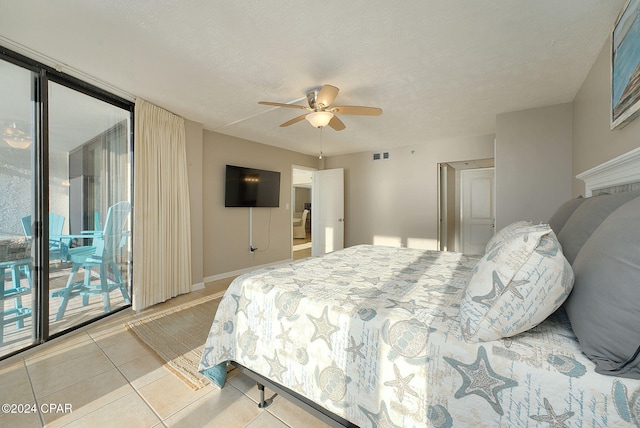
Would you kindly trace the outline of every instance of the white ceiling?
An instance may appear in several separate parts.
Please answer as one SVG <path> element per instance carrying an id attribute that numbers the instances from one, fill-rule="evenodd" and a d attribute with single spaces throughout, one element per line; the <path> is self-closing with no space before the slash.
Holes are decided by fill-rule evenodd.
<path id="1" fill-rule="evenodd" d="M 626 0 L 495 0 L 349 1 L 333 0 L 283 2 L 279 1 L 163 0 L 143 1 L 121 0 L 4 1 L 0 6 L 0 43 L 9 48 L 47 55 L 61 71 L 92 77 L 130 96 L 141 97 L 190 120 L 202 123 L 205 129 L 310 154 L 318 154 L 321 143 L 324 155 L 374 150 L 495 133 L 495 114 L 572 101 L 605 42 Z M 341 88 L 335 104 L 377 106 L 385 111 L 381 117 L 340 116 L 348 128 L 341 132 L 314 129 L 306 120 L 282 129 L 278 125 L 302 113 L 292 109 L 273 108 L 256 104 L 260 100 L 304 103 L 307 89 L 328 83 Z"/>

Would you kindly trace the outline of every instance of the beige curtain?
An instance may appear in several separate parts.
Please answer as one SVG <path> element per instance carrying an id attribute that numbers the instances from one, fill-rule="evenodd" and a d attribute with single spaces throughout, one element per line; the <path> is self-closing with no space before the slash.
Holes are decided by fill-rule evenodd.
<path id="1" fill-rule="evenodd" d="M 135 105 L 134 165 L 133 254 L 133 310 L 140 310 L 190 291 L 191 283 L 191 236 L 189 194 L 187 174 L 186 143 L 184 119 L 139 98 Z"/>

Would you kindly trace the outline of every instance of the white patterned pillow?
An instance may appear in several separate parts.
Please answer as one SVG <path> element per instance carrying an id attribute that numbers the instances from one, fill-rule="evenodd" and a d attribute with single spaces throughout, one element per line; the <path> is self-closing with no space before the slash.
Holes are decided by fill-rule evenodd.
<path id="1" fill-rule="evenodd" d="M 460 306 L 460 319 L 462 331 L 465 340 L 473 342 L 494 340 L 515 335 L 536 326 L 562 305 L 573 287 L 574 277 L 570 264 L 566 260 L 555 234 L 547 224 L 527 226 L 526 230 L 520 227 L 520 233 L 510 235 L 500 244 L 496 245 L 479 261 L 469 279 Z"/>
<path id="2" fill-rule="evenodd" d="M 493 235 L 487 243 L 485 249 L 485 253 L 492 251 L 496 246 L 501 245 L 508 239 L 513 236 L 519 233 L 525 233 L 529 231 L 532 224 L 530 221 L 519 221 L 512 223 L 498 231 L 495 235 Z"/>

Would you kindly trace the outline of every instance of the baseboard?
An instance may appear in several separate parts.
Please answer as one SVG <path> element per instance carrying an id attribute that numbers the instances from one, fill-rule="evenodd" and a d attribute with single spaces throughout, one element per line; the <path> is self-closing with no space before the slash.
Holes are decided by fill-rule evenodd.
<path id="1" fill-rule="evenodd" d="M 200 283 L 192 284 L 191 288 L 191 292 L 192 291 L 200 290 L 205 288 L 205 283 L 203 282 L 198 282 Z"/>
<path id="2" fill-rule="evenodd" d="M 283 260 L 276 262 L 260 265 L 254 266 L 247 268 L 223 273 L 203 278 L 204 283 L 210 282 L 237 276 L 246 273 L 262 268 L 277 265 L 284 263 L 294 261 L 291 257 L 290 259 Z"/>

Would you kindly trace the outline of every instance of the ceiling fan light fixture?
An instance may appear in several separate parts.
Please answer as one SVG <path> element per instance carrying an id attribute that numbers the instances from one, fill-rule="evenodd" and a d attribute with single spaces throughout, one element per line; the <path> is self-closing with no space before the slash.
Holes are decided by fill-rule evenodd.
<path id="1" fill-rule="evenodd" d="M 308 120 L 311 125 L 315 127 L 320 128 L 328 125 L 331 120 L 334 116 L 333 112 L 325 111 L 316 111 L 318 112 L 313 112 L 306 115 L 306 120 Z"/>

